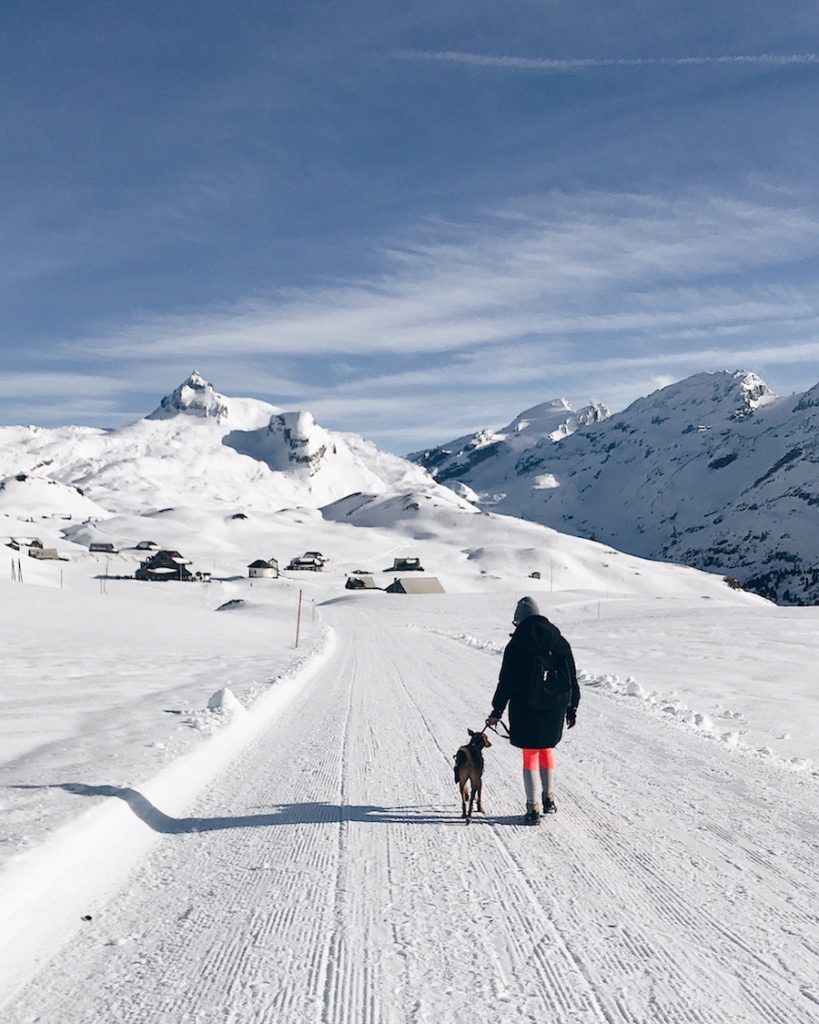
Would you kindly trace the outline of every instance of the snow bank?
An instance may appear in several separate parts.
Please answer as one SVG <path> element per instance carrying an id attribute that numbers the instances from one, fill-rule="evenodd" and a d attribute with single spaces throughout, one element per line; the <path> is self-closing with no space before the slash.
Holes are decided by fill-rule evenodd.
<path id="1" fill-rule="evenodd" d="M 335 634 L 328 629 L 322 649 L 302 659 L 253 705 L 249 713 L 233 716 L 231 721 L 206 743 L 167 766 L 158 775 L 133 787 L 68 785 L 77 795 L 108 797 L 51 836 L 47 842 L 10 863 L 0 874 L 0 956 L 5 968 L 0 984 L 0 1004 L 12 997 L 60 946 L 69 941 L 90 911 L 109 896 L 162 833 L 164 820 L 183 814 L 193 799 L 247 744 L 265 728 L 296 694 L 331 658 L 335 648 Z M 223 690 L 219 707 L 232 703 Z"/>

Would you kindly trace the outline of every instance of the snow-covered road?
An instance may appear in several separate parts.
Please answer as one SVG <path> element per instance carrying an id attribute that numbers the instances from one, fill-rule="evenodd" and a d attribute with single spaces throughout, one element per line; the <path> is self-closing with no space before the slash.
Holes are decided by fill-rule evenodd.
<path id="1" fill-rule="evenodd" d="M 733 750 L 613 696 L 585 688 L 577 725 L 558 750 L 557 815 L 535 829 L 519 827 L 521 788 L 518 752 L 498 740 L 487 754 L 484 818 L 462 825 L 451 770 L 453 751 L 486 716 L 498 666 L 498 657 L 344 602 L 324 609 L 338 639 L 334 658 L 299 687 L 272 722 L 198 798 L 185 817 L 174 817 L 133 789 L 111 790 L 158 839 L 117 898 L 100 907 L 2 1012 L 6 1024 L 131 1024 L 242 1024 L 492 1022 L 806 1022 L 819 1020 L 819 816 L 815 779 Z M 78 802 L 100 788 L 74 788 Z"/>

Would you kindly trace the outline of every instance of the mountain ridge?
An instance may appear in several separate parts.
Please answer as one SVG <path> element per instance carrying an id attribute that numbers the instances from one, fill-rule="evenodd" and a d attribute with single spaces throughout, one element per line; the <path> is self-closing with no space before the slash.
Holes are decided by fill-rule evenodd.
<path id="1" fill-rule="evenodd" d="M 376 494 L 416 491 L 438 492 L 439 501 L 458 503 L 452 492 L 435 483 L 425 470 L 395 455 L 379 451 L 375 445 L 356 435 L 325 430 L 305 410 L 287 411 L 257 399 L 224 397 L 195 370 L 148 415 L 123 427 L 111 429 L 64 427 L 0 427 L 0 481 L 23 474 L 82 490 L 89 500 L 108 512 L 142 514 L 156 508 L 204 504 L 235 508 L 254 507 L 273 510 L 296 505 L 318 508 L 358 490 Z M 16 511 L 19 488 L 0 491 L 0 511 Z M 58 487 L 42 492 L 54 495 L 54 513 L 60 513 L 64 494 Z"/>
<path id="2" fill-rule="evenodd" d="M 777 397 L 757 374 L 741 371 L 697 374 L 640 398 L 614 416 L 597 401 L 575 411 L 564 398 L 534 404 L 497 430 L 488 428 L 405 459 L 385 452 L 358 435 L 324 429 L 306 410 L 285 410 L 257 399 L 225 397 L 195 371 L 143 418 L 117 429 L 74 427 L 0 427 L 0 513 L 99 519 L 111 514 L 146 515 L 158 509 L 197 507 L 239 511 L 306 507 L 366 525 L 412 514 L 420 521 L 430 508 L 439 516 L 481 510 L 519 517 L 583 539 L 600 541 L 638 557 L 676 562 L 735 577 L 750 590 L 783 603 L 819 603 L 819 564 L 814 525 L 819 493 L 819 384 L 790 398 Z"/>
<path id="3" fill-rule="evenodd" d="M 428 466 L 436 480 L 468 490 L 477 506 L 514 515 L 645 557 L 674 561 L 735 576 L 751 590 L 783 603 L 819 603 L 819 571 L 814 522 L 819 495 L 819 384 L 791 398 L 776 396 L 759 376 L 747 370 L 696 374 L 640 398 L 616 415 L 581 424 L 564 438 L 543 437 L 521 453 L 497 445 L 480 459 L 447 462 L 449 444 L 410 457 Z"/>

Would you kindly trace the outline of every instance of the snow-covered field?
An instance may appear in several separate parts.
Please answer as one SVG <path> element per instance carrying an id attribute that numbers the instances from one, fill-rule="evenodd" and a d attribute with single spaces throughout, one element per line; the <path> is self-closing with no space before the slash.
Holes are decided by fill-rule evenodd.
<path id="1" fill-rule="evenodd" d="M 8 562 L 0 586 L 0 612 L 7 636 L 0 701 L 0 1009 L 4 1024 L 253 1024 L 559 1021 L 799 1024 L 819 1020 L 819 686 L 819 608 L 779 608 L 688 567 L 654 563 L 535 524 L 481 511 L 413 467 L 354 436 L 326 433 L 305 414 L 223 397 L 194 375 L 151 416 L 122 430 L 4 428 L 0 532 Z M 452 754 L 487 715 L 516 600 L 528 592 L 570 638 L 582 674 L 578 723 L 558 749 L 557 816 L 523 829 L 519 754 L 499 738 L 487 753 L 484 817 L 464 828 L 452 779 Z M 446 592 L 416 596 L 345 590 L 347 576 L 364 569 L 383 587 L 393 579 L 392 560 L 416 556 Z M 208 582 L 141 583 L 133 578 L 145 540 L 179 552 Z M 249 581 L 249 563 L 274 557 L 282 564 L 310 549 L 330 558 L 323 571 Z M 60 560 L 31 558 L 26 545 L 35 537 Z M 295 646 L 298 593 L 302 592 L 300 642 Z M 104 542 L 116 553 L 90 552 Z"/>
<path id="2" fill-rule="evenodd" d="M 375 500 L 320 512 L 298 509 L 233 521 L 219 513 L 180 509 L 153 521 L 164 537 L 220 578 L 209 584 L 147 584 L 105 577 L 104 557 L 80 553 L 81 533 L 43 519 L 36 528 L 72 555 L 68 563 L 23 563 L 25 583 L 0 583 L 0 607 L 10 638 L 0 699 L 3 823 L 0 917 L 3 1021 L 121 1022 L 484 1021 L 809 1021 L 819 1019 L 819 765 L 818 610 L 777 608 L 687 568 L 649 563 L 538 526 L 446 506 L 401 509 Z M 500 739 L 487 754 L 486 815 L 468 829 L 459 820 L 450 756 L 486 715 L 516 599 L 528 591 L 572 640 L 584 679 L 578 724 L 558 750 L 558 814 L 535 831 L 517 826 L 522 798 L 518 754 Z M 351 568 L 384 569 L 396 555 L 418 553 L 448 588 L 446 595 L 405 596 L 344 591 Z M 252 556 L 316 547 L 332 558 L 325 572 L 252 583 L 239 575 Z M 145 517 L 115 516 L 101 524 L 123 547 L 123 565 L 137 558 L 125 548 L 146 532 Z M 237 700 L 222 710 L 206 710 L 210 696 L 227 685 Z M 305 591 L 301 646 L 294 649 L 297 590 Z"/>

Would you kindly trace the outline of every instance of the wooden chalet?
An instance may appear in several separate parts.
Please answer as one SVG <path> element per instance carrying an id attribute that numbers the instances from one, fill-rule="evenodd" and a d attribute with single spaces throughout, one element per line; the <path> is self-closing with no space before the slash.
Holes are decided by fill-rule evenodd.
<path id="1" fill-rule="evenodd" d="M 324 561 L 311 556 L 304 555 L 292 559 L 286 568 L 289 571 L 321 571 L 324 565 Z"/>
<path id="2" fill-rule="evenodd" d="M 134 574 L 135 579 L 146 581 L 189 581 L 197 579 L 209 578 L 209 574 L 194 574 L 189 567 L 191 562 L 183 557 L 178 551 L 170 550 L 159 550 L 142 562 Z"/>

